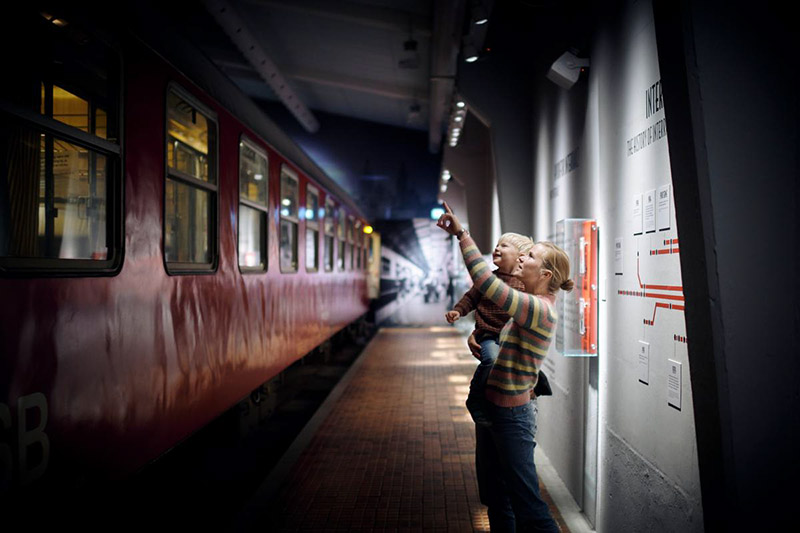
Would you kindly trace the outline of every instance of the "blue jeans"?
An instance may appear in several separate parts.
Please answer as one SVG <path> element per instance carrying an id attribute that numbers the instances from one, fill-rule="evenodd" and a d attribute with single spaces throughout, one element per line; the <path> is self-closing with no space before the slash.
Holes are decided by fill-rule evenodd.
<path id="1" fill-rule="evenodd" d="M 470 384 L 470 395 L 479 394 L 482 399 L 487 380 L 493 365 L 499 354 L 499 340 L 495 338 L 486 338 L 480 342 L 481 350 L 480 364 L 476 369 Z"/>
<path id="2" fill-rule="evenodd" d="M 488 410 L 492 423 L 491 427 L 476 426 L 476 468 L 481 502 L 488 507 L 490 525 L 492 533 L 523 531 L 555 533 L 559 530 L 540 494 L 538 477 L 534 462 L 537 405 L 535 399 L 522 406 L 509 408 L 499 407 L 489 402 Z"/>

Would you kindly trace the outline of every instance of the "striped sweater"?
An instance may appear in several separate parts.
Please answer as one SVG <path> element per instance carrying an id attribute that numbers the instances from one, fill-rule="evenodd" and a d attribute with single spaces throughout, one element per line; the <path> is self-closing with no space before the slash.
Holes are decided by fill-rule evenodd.
<path id="1" fill-rule="evenodd" d="M 508 313 L 486 297 L 473 285 L 453 308 L 463 316 L 474 310 L 475 329 L 473 333 L 477 342 L 487 338 L 498 338 L 501 330 L 509 319 Z M 517 277 L 494 270 L 494 275 L 514 289 L 524 290 L 524 285 Z"/>
<path id="2" fill-rule="evenodd" d="M 465 262 L 475 287 L 511 316 L 500 333 L 500 352 L 489 376 L 486 387 L 486 399 L 499 406 L 510 407 L 523 405 L 530 400 L 530 392 L 536 384 L 540 367 L 545 358 L 554 333 L 557 316 L 552 299 L 523 292 L 510 287 L 494 275 L 470 236 L 465 234 L 460 243 Z"/>

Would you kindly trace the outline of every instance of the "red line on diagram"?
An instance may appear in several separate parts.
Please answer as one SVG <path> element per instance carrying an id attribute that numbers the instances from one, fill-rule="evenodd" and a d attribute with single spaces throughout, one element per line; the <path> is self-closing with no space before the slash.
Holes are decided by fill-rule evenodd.
<path id="1" fill-rule="evenodd" d="M 655 322 L 656 313 L 659 308 L 670 310 L 684 311 L 685 307 L 682 302 L 686 300 L 682 293 L 682 286 L 646 284 L 642 282 L 640 272 L 640 262 L 637 252 L 637 278 L 641 291 L 634 291 L 618 290 L 618 294 L 624 296 L 631 296 L 675 301 L 682 303 L 658 302 L 655 303 L 653 311 L 652 319 L 642 319 L 645 325 L 653 326 Z M 651 290 L 678 292 L 682 294 L 665 294 L 661 292 L 649 292 L 648 289 Z M 678 239 L 672 239 L 670 240 L 665 240 L 664 244 L 677 244 Z M 652 249 L 650 255 L 654 255 Z M 677 253 L 677 251 L 667 253 Z"/>
<path id="2" fill-rule="evenodd" d="M 654 255 L 675 254 L 679 253 L 678 240 L 677 238 L 673 239 L 667 239 L 663 240 L 663 246 L 667 246 L 667 248 L 659 249 L 652 249 L 648 252 L 651 256 Z"/>

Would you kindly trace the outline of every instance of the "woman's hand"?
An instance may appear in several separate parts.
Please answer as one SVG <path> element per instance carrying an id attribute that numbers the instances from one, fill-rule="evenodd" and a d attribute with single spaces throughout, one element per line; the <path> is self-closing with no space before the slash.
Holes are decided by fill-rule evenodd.
<path id="1" fill-rule="evenodd" d="M 451 235 L 457 235 L 462 229 L 461 223 L 445 201 L 443 205 L 445 209 L 445 213 L 439 217 L 436 225 Z"/>

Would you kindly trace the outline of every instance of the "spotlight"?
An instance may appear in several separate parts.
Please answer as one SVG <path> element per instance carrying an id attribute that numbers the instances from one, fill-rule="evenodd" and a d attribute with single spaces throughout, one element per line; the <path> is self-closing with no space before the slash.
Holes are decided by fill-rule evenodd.
<path id="1" fill-rule="evenodd" d="M 482 4 L 477 4 L 472 7 L 471 20 L 473 24 L 478 25 L 482 25 L 488 23 L 488 15 L 486 10 Z"/>
<path id="2" fill-rule="evenodd" d="M 462 55 L 467 63 L 471 63 L 477 61 L 479 57 L 479 53 L 477 47 L 471 42 L 467 42 L 469 43 L 465 43 L 462 49 Z"/>

